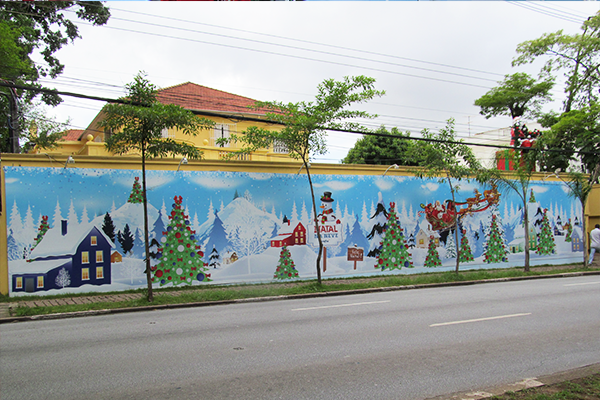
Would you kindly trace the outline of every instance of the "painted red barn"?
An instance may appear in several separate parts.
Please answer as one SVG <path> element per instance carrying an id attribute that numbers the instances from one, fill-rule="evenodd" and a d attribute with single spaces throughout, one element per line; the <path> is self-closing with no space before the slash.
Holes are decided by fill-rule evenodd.
<path id="1" fill-rule="evenodd" d="M 271 239 L 271 247 L 278 247 L 300 245 L 306 245 L 307 238 L 306 237 L 306 229 L 300 221 L 292 230 L 292 226 L 293 226 L 289 220 L 284 220 L 283 228 L 282 226 L 279 234 Z"/>

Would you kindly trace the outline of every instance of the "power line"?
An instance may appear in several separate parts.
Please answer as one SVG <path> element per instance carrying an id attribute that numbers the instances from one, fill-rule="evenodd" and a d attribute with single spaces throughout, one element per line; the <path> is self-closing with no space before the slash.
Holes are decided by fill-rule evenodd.
<path id="1" fill-rule="evenodd" d="M 112 99 L 75 93 L 54 90 L 14 84 L 2 82 L 0 80 L 0 87 L 6 87 L 16 89 L 37 91 L 39 92 L 56 94 L 109 102 L 110 103 L 124 104 L 138 106 L 148 106 L 148 105 L 120 99 Z M 193 110 L 188 110 L 192 113 L 196 115 L 218 117 L 226 118 L 232 120 L 239 120 L 264 123 L 278 125 L 284 125 L 276 121 L 268 120 L 264 118 L 248 117 L 244 115 L 230 115 L 221 113 Z M 404 140 L 411 140 L 422 141 L 432 143 L 442 143 L 461 144 L 469 146 L 475 146 L 496 148 L 503 149 L 515 149 L 515 146 L 496 145 L 477 143 L 472 143 L 461 141 L 458 142 L 454 141 L 417 137 L 409 137 Z M 325 127 L 321 127 L 321 129 L 334 132 L 339 132 L 366 135 L 388 138 L 404 139 L 394 135 L 385 134 L 374 132 L 369 132 L 347 129 Z M 562 149 L 547 149 L 539 150 L 531 147 L 528 151 L 561 153 L 570 152 Z M 596 152 L 577 150 L 572 153 L 581 154 L 597 155 Z"/>

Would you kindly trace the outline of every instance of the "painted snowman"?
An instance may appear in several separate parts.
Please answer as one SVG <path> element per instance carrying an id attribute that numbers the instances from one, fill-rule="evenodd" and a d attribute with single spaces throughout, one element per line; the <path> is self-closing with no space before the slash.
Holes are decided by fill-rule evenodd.
<path id="1" fill-rule="evenodd" d="M 337 219 L 333 213 L 333 200 L 331 196 L 332 192 L 324 192 L 323 196 L 321 196 L 321 204 L 320 208 L 323 210 L 321 214 L 319 214 L 320 222 L 321 224 L 332 223 L 336 223 Z"/>

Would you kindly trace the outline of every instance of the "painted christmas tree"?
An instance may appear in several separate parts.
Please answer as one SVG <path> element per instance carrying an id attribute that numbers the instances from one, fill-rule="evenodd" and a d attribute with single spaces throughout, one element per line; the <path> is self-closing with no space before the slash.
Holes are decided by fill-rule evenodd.
<path id="1" fill-rule="evenodd" d="M 531 189 L 530 194 L 529 202 L 532 203 L 536 203 L 536 200 L 533 189 Z"/>
<path id="2" fill-rule="evenodd" d="M 492 220 L 489 233 L 487 236 L 486 249 L 484 253 L 484 257 L 485 262 L 489 263 L 493 263 L 506 262 L 508 253 L 498 226 L 496 215 L 492 215 Z"/>
<path id="3" fill-rule="evenodd" d="M 543 213 L 543 217 L 540 231 L 538 234 L 538 241 L 536 253 L 540 255 L 549 255 L 554 253 L 555 249 L 555 244 L 552 229 L 549 222 L 547 215 L 547 209 L 544 209 Z"/>
<path id="4" fill-rule="evenodd" d="M 281 250 L 277 268 L 274 274 L 274 279 L 281 279 L 279 280 L 298 278 L 298 273 L 295 267 L 294 261 L 291 259 L 291 255 L 289 251 L 285 245 Z"/>
<path id="5" fill-rule="evenodd" d="M 168 226 L 161 239 L 162 247 L 158 248 L 160 261 L 157 266 L 152 268 L 154 273 L 153 282 L 158 283 L 162 286 L 172 282 L 173 285 L 186 284 L 191 284 L 195 280 L 201 282 L 205 282 L 210 281 L 210 274 L 206 274 L 207 268 L 202 260 L 203 254 L 200 250 L 200 246 L 196 245 L 195 231 L 191 230 L 189 218 L 184 212 L 182 205 L 182 196 L 175 196 L 171 213 L 168 217 L 170 221 Z"/>
<path id="6" fill-rule="evenodd" d="M 572 237 L 571 237 L 573 229 L 573 227 L 571 223 L 571 219 L 568 219 L 568 223 L 564 225 L 563 224 L 563 229 L 566 230 L 565 242 L 570 242 L 572 241 Z"/>
<path id="7" fill-rule="evenodd" d="M 460 255 L 459 262 L 467 262 L 474 261 L 474 259 L 469 242 L 468 243 L 468 238 L 466 234 L 466 230 L 462 229 L 462 237 L 460 247 Z"/>
<path id="8" fill-rule="evenodd" d="M 139 177 L 135 177 L 135 179 L 131 193 L 128 200 L 129 203 L 138 204 L 143 203 L 142 190 L 140 183 L 139 182 Z"/>
<path id="9" fill-rule="evenodd" d="M 395 207 L 395 202 L 390 203 L 390 210 L 387 216 L 387 221 L 383 229 L 382 235 L 381 250 L 378 256 L 378 262 L 374 267 L 383 270 L 388 270 L 401 269 L 402 267 L 411 268 L 413 267 L 410 254 L 403 233 L 402 229 L 399 223 Z"/>
<path id="10" fill-rule="evenodd" d="M 425 261 L 424 266 L 427 267 L 432 268 L 430 267 L 442 266 L 441 262 L 438 251 L 437 251 L 434 238 L 433 236 L 430 236 L 428 251 Z"/>
<path id="11" fill-rule="evenodd" d="M 49 230 L 48 218 L 49 217 L 44 215 L 42 217 L 40 225 L 38 229 L 38 233 L 33 244 L 32 249 L 36 247 L 41 241 L 48 230 Z"/>

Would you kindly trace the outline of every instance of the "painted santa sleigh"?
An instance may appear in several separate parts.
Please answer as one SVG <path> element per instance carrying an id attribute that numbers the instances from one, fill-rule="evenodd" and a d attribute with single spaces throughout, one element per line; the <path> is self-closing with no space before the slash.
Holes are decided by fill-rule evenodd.
<path id="1" fill-rule="evenodd" d="M 483 191 L 483 195 L 476 189 L 474 190 L 475 196 L 467 199 L 465 202 L 454 202 L 450 199 L 446 200 L 443 204 L 438 201 L 434 204 L 430 203 L 426 205 L 422 204 L 420 205 L 423 210 L 418 213 L 424 215 L 434 231 L 445 231 L 454 227 L 457 217 L 459 222 L 464 216 L 483 211 L 494 205 L 498 204 L 500 195 L 494 184 L 491 189 Z"/>

